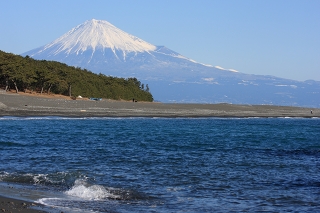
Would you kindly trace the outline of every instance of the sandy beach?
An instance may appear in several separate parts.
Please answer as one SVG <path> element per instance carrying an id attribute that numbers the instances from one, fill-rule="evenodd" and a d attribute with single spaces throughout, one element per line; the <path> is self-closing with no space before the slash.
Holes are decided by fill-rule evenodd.
<path id="1" fill-rule="evenodd" d="M 257 105 L 237 105 L 221 103 L 222 104 L 188 104 L 156 103 L 142 102 L 120 101 L 108 100 L 94 101 L 87 98 L 72 100 L 69 97 L 57 95 L 47 95 L 5 92 L 0 89 L 0 116 L 52 116 L 75 117 L 307 117 L 320 117 L 320 109 L 316 108 L 291 107 L 287 106 Z"/>

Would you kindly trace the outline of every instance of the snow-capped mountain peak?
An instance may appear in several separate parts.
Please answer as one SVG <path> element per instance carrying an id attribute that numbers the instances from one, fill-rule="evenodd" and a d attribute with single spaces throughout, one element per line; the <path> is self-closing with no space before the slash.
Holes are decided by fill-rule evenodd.
<path id="1" fill-rule="evenodd" d="M 123 31 L 106 21 L 93 19 L 85 22 L 79 25 L 72 29 L 68 32 L 52 42 L 43 47 L 43 51 L 52 47 L 56 46 L 55 51 L 51 54 L 55 55 L 61 52 L 72 53 L 78 54 L 87 50 L 88 49 L 93 49 L 93 51 L 98 48 L 111 48 L 114 53 L 116 49 L 125 52 L 135 52 L 152 51 L 156 49 L 156 46 L 153 45 Z"/>

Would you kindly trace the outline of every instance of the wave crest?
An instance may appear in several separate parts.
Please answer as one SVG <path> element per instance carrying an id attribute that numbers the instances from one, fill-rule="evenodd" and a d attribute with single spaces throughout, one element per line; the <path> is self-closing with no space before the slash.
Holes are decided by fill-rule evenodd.
<path id="1" fill-rule="evenodd" d="M 76 180 L 75 183 L 75 185 L 69 190 L 65 192 L 65 194 L 76 197 L 81 198 L 87 200 L 100 200 L 109 198 L 114 199 L 120 199 L 120 196 L 116 195 L 113 194 L 103 186 L 99 185 L 89 185 L 86 181 L 82 180 Z"/>

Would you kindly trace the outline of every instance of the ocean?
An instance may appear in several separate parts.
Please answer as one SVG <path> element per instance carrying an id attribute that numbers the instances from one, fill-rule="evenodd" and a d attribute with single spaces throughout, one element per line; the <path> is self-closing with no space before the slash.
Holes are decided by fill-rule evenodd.
<path id="1" fill-rule="evenodd" d="M 320 212 L 320 119 L 316 118 L 307 119 L 303 118 L 74 118 L 52 117 L 0 117 L 0 195 L 34 201 L 64 212 L 242 212 Z"/>

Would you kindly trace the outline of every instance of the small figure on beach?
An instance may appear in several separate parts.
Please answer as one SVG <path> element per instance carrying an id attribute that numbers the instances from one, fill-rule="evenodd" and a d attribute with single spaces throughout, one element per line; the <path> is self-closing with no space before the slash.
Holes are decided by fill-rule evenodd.
<path id="1" fill-rule="evenodd" d="M 311 109 L 311 114 L 313 114 L 313 111 Z"/>

